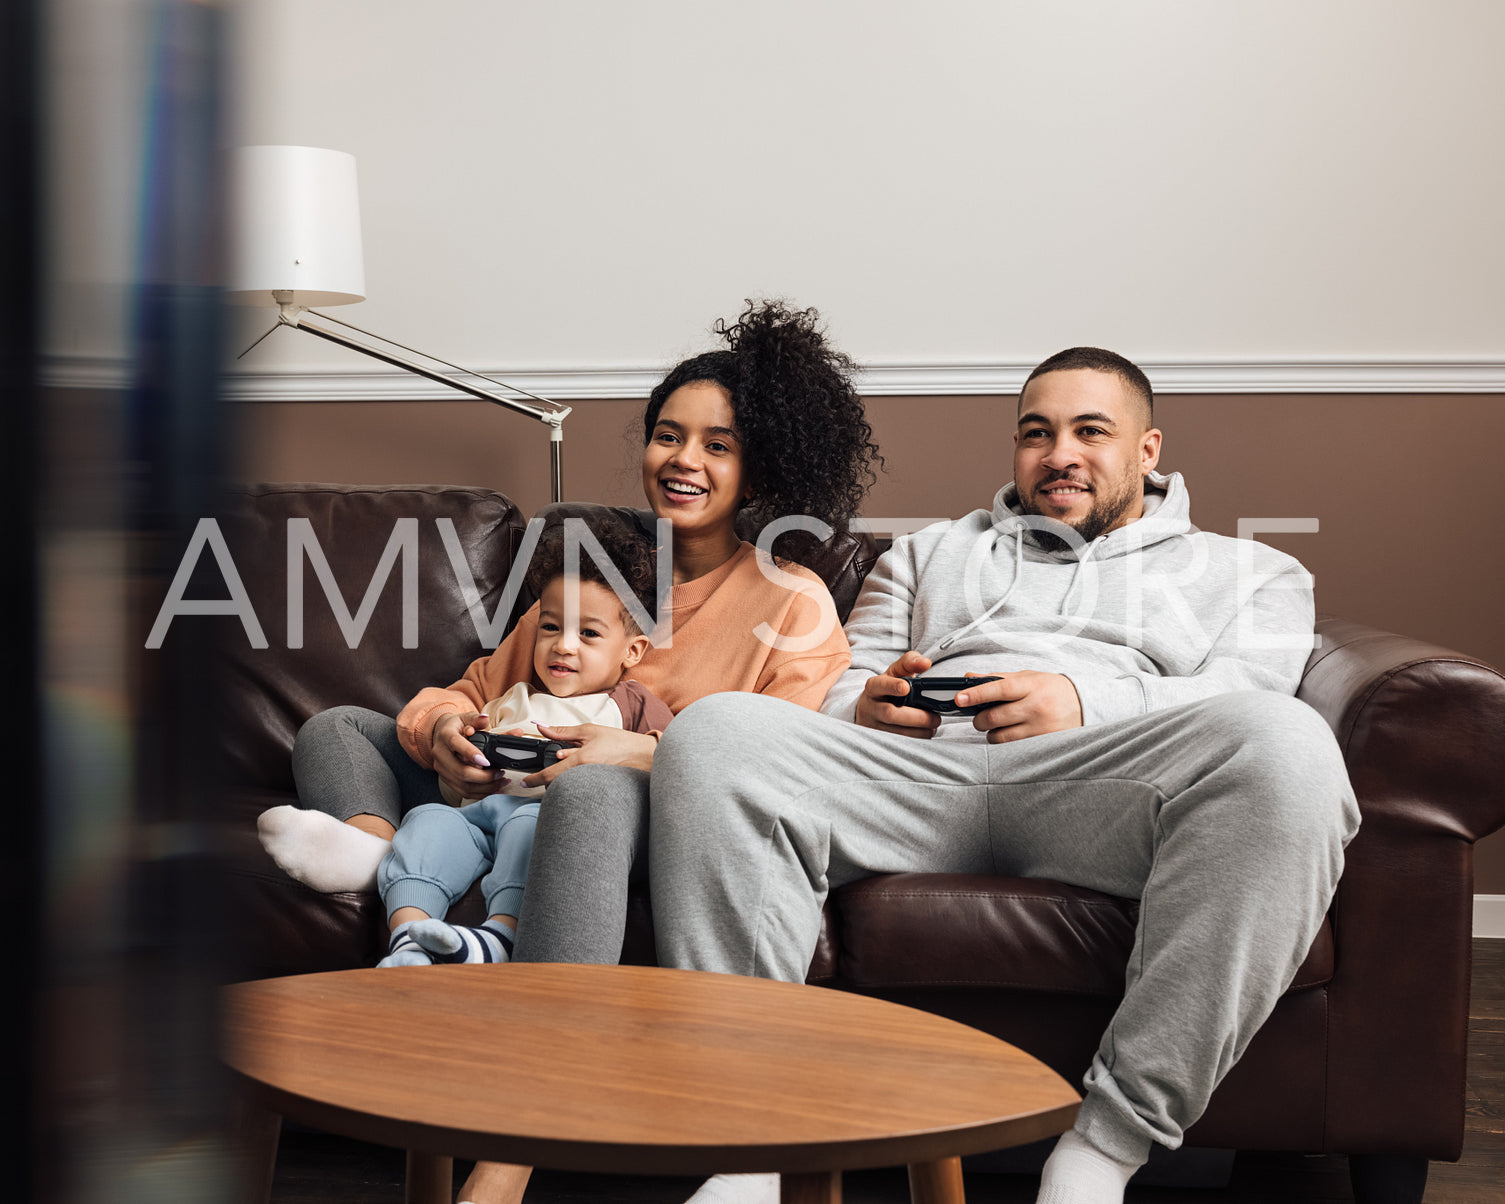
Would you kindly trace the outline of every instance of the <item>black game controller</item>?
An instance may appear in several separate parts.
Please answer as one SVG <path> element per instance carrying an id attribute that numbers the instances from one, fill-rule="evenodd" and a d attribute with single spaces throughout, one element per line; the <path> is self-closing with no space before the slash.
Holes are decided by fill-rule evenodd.
<path id="1" fill-rule="evenodd" d="M 559 760 L 559 753 L 566 745 L 539 737 L 517 736 L 482 731 L 467 737 L 479 750 L 493 768 L 531 773 L 548 768 Z"/>
<path id="2" fill-rule="evenodd" d="M 958 706 L 955 701 L 956 694 L 986 682 L 1000 680 L 1000 675 L 968 677 L 935 677 L 915 676 L 902 678 L 909 686 L 909 695 L 887 695 L 881 700 L 894 705 L 912 707 L 943 715 L 953 714 L 974 715 L 996 703 L 991 702 L 967 706 Z"/>

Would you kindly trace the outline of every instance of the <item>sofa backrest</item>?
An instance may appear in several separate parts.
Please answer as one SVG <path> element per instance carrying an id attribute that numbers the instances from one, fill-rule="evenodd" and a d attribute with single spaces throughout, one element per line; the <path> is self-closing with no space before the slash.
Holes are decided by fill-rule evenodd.
<path id="1" fill-rule="evenodd" d="M 394 715 L 420 688 L 457 679 L 471 661 L 496 645 L 481 642 L 443 533 L 451 530 L 487 617 L 497 612 L 526 520 L 515 504 L 502 493 L 480 488 L 428 486 L 367 487 L 323 484 L 264 484 L 234 490 L 221 523 L 225 543 L 269 646 L 254 648 L 240 620 L 230 616 L 174 620 L 222 625 L 221 649 L 227 672 L 205 677 L 230 696 L 203 700 L 223 747 L 226 768 L 238 785 L 277 792 L 292 789 L 289 753 L 296 730 L 309 716 L 334 705 L 356 704 Z M 213 573 L 207 591 L 193 596 L 225 598 L 224 584 Z M 342 596 L 338 615 L 321 579 L 327 573 Z M 374 597 L 366 597 L 387 554 L 393 558 Z M 371 608 L 353 649 L 349 644 L 365 605 Z M 215 563 L 207 550 L 199 559 L 200 576 Z"/>

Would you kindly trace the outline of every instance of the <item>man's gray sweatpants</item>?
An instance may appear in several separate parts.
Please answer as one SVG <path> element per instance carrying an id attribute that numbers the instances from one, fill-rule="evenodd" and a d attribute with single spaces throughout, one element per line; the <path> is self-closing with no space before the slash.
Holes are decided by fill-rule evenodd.
<path id="1" fill-rule="evenodd" d="M 1291 980 L 1317 931 L 1341 873 L 1343 847 L 1358 828 L 1358 811 L 1334 737 L 1317 713 L 1289 696 L 1251 692 L 1225 695 L 1131 719 L 995 745 L 920 740 L 867 730 L 776 699 L 741 692 L 708 696 L 675 717 L 656 754 L 646 826 L 641 773 L 569 771 L 551 788 L 543 808 L 518 949 L 529 960 L 607 960 L 620 945 L 627 880 L 644 869 L 644 834 L 659 959 L 665 965 L 801 981 L 812 958 L 826 894 L 846 882 L 887 871 L 958 872 L 1049 878 L 1142 901 L 1124 996 L 1089 1070 L 1078 1130 L 1102 1149 L 1128 1160 L 1143 1160 L 1152 1140 L 1174 1148 Z M 552 840 L 545 833 L 557 802 L 559 822 Z"/>

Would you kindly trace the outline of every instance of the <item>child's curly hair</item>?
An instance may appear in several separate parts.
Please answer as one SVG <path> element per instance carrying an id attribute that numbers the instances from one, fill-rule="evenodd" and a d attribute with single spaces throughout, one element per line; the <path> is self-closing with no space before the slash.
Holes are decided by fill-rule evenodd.
<path id="1" fill-rule="evenodd" d="M 644 416 L 644 441 L 649 441 L 662 406 L 675 389 L 701 380 L 717 383 L 729 393 L 748 478 L 755 492 L 746 507 L 758 530 L 787 515 L 809 515 L 845 532 L 875 479 L 874 465 L 883 465 L 861 398 L 850 380 L 856 363 L 828 343 L 815 308 L 796 310 L 781 300 L 749 301 L 737 321 L 729 325 L 719 319 L 713 328 L 728 348 L 703 353 L 677 364 L 652 392 Z M 779 538 L 780 555 L 802 561 L 818 542 L 806 532 L 791 532 Z"/>
<path id="2" fill-rule="evenodd" d="M 611 516 L 599 516 L 592 519 L 590 530 L 611 563 L 621 574 L 629 589 L 649 616 L 656 614 L 656 562 L 654 548 L 645 534 L 635 526 Z M 561 523 L 545 529 L 532 556 L 526 576 L 526 584 L 535 597 L 540 597 L 548 584 L 565 573 L 566 531 Z M 579 581 L 598 583 L 608 589 L 614 588 L 590 554 L 582 547 L 579 559 Z M 635 634 L 642 630 L 627 607 L 622 606 L 623 623 Z"/>

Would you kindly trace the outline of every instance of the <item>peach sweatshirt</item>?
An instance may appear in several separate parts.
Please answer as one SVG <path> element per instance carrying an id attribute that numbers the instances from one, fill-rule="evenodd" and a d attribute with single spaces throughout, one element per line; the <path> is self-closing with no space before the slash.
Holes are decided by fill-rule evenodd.
<path id="1" fill-rule="evenodd" d="M 706 694 L 728 691 L 764 692 L 816 710 L 850 662 L 850 650 L 825 584 L 812 572 L 798 565 L 772 562 L 745 541 L 727 562 L 702 577 L 673 587 L 670 598 L 673 626 L 671 647 L 650 647 L 631 675 L 676 713 Z M 431 727 L 442 714 L 478 711 L 517 682 L 533 682 L 533 651 L 539 610 L 535 604 L 494 652 L 473 662 L 461 679 L 446 689 L 426 687 L 407 704 L 397 718 L 400 742 L 417 762 L 431 769 Z M 779 638 L 791 646 L 776 650 L 768 641 Z"/>

